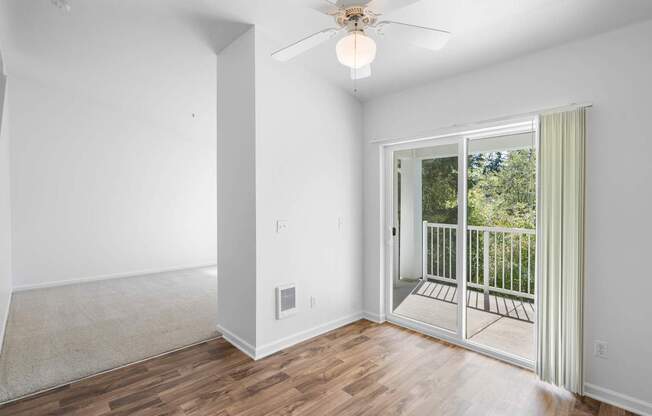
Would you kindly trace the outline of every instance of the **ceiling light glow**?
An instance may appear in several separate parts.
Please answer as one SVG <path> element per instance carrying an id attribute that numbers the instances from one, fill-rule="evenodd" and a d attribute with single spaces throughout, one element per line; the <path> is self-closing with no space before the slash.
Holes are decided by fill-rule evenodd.
<path id="1" fill-rule="evenodd" d="M 374 61 L 376 54 L 376 44 L 373 39 L 365 35 L 363 31 L 357 30 L 352 32 L 337 42 L 336 49 L 337 58 L 341 64 L 350 68 L 358 69 L 366 66 Z"/>

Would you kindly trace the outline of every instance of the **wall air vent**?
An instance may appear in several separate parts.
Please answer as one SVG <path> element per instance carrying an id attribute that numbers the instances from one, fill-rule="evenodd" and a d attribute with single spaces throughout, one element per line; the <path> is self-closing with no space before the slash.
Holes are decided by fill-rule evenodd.
<path id="1" fill-rule="evenodd" d="M 296 312 L 296 289 L 294 284 L 289 284 L 287 285 L 281 285 L 276 288 L 276 319 L 282 319 L 288 317 Z"/>

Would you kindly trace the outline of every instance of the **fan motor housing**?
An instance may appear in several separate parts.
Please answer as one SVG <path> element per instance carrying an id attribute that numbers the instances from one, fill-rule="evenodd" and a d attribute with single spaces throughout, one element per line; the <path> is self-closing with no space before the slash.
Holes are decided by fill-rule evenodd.
<path id="1" fill-rule="evenodd" d="M 374 24 L 376 20 L 376 15 L 364 6 L 351 6 L 340 11 L 336 16 L 336 21 L 340 27 L 347 27 L 348 31 L 359 30 L 363 30 L 368 26 Z"/>

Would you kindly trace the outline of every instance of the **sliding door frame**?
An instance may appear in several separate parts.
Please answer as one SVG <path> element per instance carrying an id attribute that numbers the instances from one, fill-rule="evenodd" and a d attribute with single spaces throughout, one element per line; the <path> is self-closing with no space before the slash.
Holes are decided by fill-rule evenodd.
<path id="1" fill-rule="evenodd" d="M 479 344 L 466 339 L 466 290 L 467 260 L 466 235 L 468 227 L 467 218 L 467 179 L 468 145 L 471 140 L 488 138 L 511 134 L 533 132 L 535 149 L 538 156 L 538 125 L 536 117 L 528 117 L 486 127 L 480 126 L 476 129 L 457 132 L 435 137 L 425 137 L 421 139 L 395 140 L 380 144 L 380 167 L 382 175 L 381 188 L 381 213 L 382 223 L 380 235 L 384 276 L 384 305 L 386 319 L 393 323 L 501 360 L 529 369 L 535 369 L 535 362 L 522 357 Z M 456 143 L 458 151 L 458 214 L 457 235 L 465 238 L 456 238 L 456 249 L 458 254 L 456 258 L 456 281 L 458 289 L 457 298 L 457 330 L 449 330 L 393 313 L 394 240 L 391 229 L 394 225 L 394 152 L 407 149 L 415 149 Z M 536 284 L 535 295 L 538 308 L 538 258 L 540 237 L 539 221 L 537 221 L 536 241 L 535 272 Z M 539 189 L 537 156 L 537 176 L 536 180 L 537 214 L 538 219 L 538 199 Z M 533 329 L 537 333 L 538 318 Z"/>

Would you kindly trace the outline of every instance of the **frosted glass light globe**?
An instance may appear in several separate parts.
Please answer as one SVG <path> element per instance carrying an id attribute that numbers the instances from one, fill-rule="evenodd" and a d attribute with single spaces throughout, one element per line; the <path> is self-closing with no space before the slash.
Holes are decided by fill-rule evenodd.
<path id="1" fill-rule="evenodd" d="M 376 53 L 376 44 L 374 40 L 366 35 L 361 31 L 353 31 L 338 41 L 336 47 L 336 53 L 340 63 L 348 67 L 357 69 L 368 65 L 375 59 Z"/>

